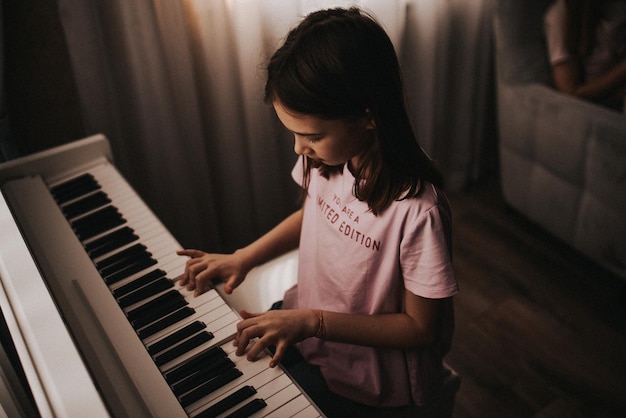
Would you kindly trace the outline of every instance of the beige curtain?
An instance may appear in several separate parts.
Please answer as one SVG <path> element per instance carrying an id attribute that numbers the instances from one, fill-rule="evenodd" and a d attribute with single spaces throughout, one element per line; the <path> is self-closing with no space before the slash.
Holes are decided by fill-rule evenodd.
<path id="1" fill-rule="evenodd" d="M 57 0 L 80 96 L 84 122 L 90 133 L 103 132 L 112 142 L 117 166 L 184 246 L 214 251 L 231 251 L 263 233 L 296 208 L 297 190 L 289 175 L 296 157 L 292 150 L 292 139 L 282 130 L 271 108 L 262 102 L 264 78 L 263 65 L 289 29 L 310 11 L 331 6 L 356 4 L 373 13 L 388 31 L 402 59 L 413 120 L 424 148 L 440 161 L 453 188 L 476 176 L 477 149 L 483 148 L 483 116 L 475 99 L 489 96 L 489 80 L 483 78 L 490 67 L 486 0 L 364 0 L 360 1 L 280 0 Z"/>

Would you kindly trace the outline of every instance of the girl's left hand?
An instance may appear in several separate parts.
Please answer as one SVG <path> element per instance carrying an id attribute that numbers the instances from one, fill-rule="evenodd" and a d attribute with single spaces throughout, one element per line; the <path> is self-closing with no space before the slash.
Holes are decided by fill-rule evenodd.
<path id="1" fill-rule="evenodd" d="M 252 339 L 257 338 L 247 352 L 247 359 L 253 362 L 266 347 L 274 345 L 276 350 L 269 367 L 275 367 L 280 361 L 284 355 L 287 347 L 315 335 L 319 327 L 319 318 L 313 310 L 274 310 L 263 313 L 250 313 L 246 311 L 239 312 L 244 319 L 237 326 L 237 333 L 234 340 L 233 345 L 237 347 L 236 354 L 241 357 L 245 353 Z"/>

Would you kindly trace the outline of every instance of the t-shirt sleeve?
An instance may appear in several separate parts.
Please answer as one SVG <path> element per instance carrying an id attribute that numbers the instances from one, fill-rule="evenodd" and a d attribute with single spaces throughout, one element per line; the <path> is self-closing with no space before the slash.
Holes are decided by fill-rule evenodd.
<path id="1" fill-rule="evenodd" d="M 451 254 L 451 236 L 449 212 L 439 205 L 434 205 L 428 210 L 419 214 L 416 218 L 407 222 L 405 233 L 400 246 L 400 261 L 406 289 L 419 296 L 436 299 L 452 296 L 459 292 L 452 265 Z"/>
<path id="2" fill-rule="evenodd" d="M 564 0 L 557 0 L 548 10 L 544 16 L 544 32 L 547 46 L 549 61 L 553 66 L 573 58 L 567 49 L 564 32 L 566 15 L 566 6 Z"/>

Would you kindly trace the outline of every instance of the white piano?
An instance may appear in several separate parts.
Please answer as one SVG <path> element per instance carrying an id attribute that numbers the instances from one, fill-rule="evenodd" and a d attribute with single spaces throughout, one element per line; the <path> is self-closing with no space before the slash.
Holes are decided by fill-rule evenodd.
<path id="1" fill-rule="evenodd" d="M 231 416 L 318 417 L 322 414 L 295 382 L 280 368 L 268 368 L 269 356 L 250 362 L 233 354 L 232 339 L 239 316 L 216 288 L 195 299 L 173 281 L 183 271 L 185 260 L 174 254 L 180 245 L 116 170 L 108 141 L 100 134 L 64 146 L 0 164 L 0 296 L 2 345 L 0 349 L 0 416 L 87 417 L 190 417 Z M 238 293 L 250 295 L 250 289 Z"/>

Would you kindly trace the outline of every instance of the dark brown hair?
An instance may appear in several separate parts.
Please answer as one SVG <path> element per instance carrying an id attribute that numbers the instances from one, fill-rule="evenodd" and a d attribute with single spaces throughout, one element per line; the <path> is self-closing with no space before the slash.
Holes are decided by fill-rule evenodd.
<path id="1" fill-rule="evenodd" d="M 312 12 L 295 28 L 290 31 L 283 44 L 272 56 L 267 68 L 267 80 L 265 88 L 265 100 L 270 103 L 278 99 L 284 107 L 297 112 L 327 119 L 357 120 L 367 115 L 375 124 L 375 138 L 363 157 L 355 175 L 354 194 L 359 200 L 366 201 L 374 214 L 379 215 L 395 200 L 413 197 L 420 193 L 424 180 L 443 188 L 443 178 L 432 161 L 419 146 L 407 115 L 399 64 L 392 43 L 382 27 L 371 17 L 356 8 L 345 9 L 338 8 Z M 328 177 L 341 169 L 318 164 L 305 159 L 304 186 L 306 191 L 312 166 L 319 168 L 322 175 Z"/>

